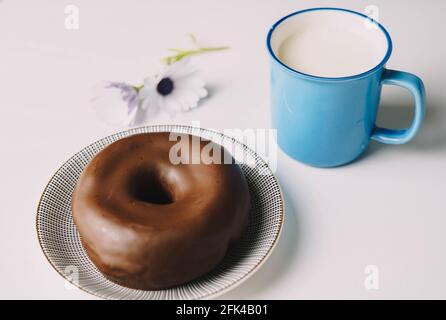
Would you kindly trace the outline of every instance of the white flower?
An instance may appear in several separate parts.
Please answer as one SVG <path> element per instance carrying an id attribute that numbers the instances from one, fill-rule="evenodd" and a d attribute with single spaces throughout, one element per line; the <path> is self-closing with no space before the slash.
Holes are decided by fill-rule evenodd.
<path id="1" fill-rule="evenodd" d="M 196 70 L 189 63 L 189 58 L 184 58 L 179 61 L 167 66 L 159 75 L 145 78 L 143 88 L 139 90 L 140 107 L 149 114 L 154 114 L 161 110 L 165 111 L 172 115 L 179 111 L 186 111 L 197 107 L 198 101 L 207 95 L 207 91 L 204 87 L 204 83 L 196 74 Z"/>
<path id="2" fill-rule="evenodd" d="M 114 126 L 123 126 L 134 125 L 139 106 L 138 93 L 134 86 L 121 82 L 108 82 L 105 86 L 101 86 L 101 90 L 92 100 L 94 109 L 98 117 L 99 118 L 108 124 Z"/>

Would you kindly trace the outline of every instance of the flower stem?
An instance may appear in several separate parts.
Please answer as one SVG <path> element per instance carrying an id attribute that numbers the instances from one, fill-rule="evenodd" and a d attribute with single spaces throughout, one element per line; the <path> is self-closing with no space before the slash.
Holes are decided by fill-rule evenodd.
<path id="1" fill-rule="evenodd" d="M 196 49 L 185 50 L 177 49 L 168 49 L 171 51 L 176 52 L 176 54 L 162 58 L 162 62 L 167 63 L 165 64 L 169 65 L 178 61 L 186 57 L 201 54 L 207 52 L 226 50 L 230 48 L 229 46 L 220 46 L 218 47 L 200 47 Z"/>
<path id="2" fill-rule="evenodd" d="M 143 84 L 138 86 L 133 86 L 134 89 L 138 94 L 139 92 L 144 86 Z"/>

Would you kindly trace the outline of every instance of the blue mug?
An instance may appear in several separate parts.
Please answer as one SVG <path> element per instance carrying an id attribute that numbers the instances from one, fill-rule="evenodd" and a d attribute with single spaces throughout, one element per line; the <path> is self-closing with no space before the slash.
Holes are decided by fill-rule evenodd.
<path id="1" fill-rule="evenodd" d="M 410 73 L 386 69 L 385 65 L 391 55 L 392 41 L 387 31 L 379 23 L 360 13 L 344 9 L 334 8 L 314 8 L 293 13 L 277 21 L 270 30 L 267 37 L 267 46 L 270 56 L 272 125 L 277 131 L 277 141 L 280 148 L 291 157 L 306 164 L 318 167 L 334 167 L 352 162 L 365 151 L 371 139 L 388 144 L 402 144 L 411 140 L 420 128 L 425 114 L 425 97 L 424 86 L 420 78 Z M 350 30 L 361 36 L 358 40 L 372 39 L 378 43 L 370 43 L 371 48 L 379 43 L 382 48 L 382 55 L 376 64 L 363 72 L 336 76 L 320 75 L 296 68 L 279 58 L 284 41 L 300 30 L 317 26 L 320 30 L 324 30 L 324 21 L 328 21 L 327 27 L 342 30 L 342 27 L 354 26 Z M 396 85 L 407 89 L 411 92 L 415 102 L 414 120 L 409 128 L 399 130 L 376 127 L 375 123 L 383 84 Z M 324 61 L 321 61 L 319 71 L 322 72 Z M 324 39 L 312 39 L 317 42 Z"/>

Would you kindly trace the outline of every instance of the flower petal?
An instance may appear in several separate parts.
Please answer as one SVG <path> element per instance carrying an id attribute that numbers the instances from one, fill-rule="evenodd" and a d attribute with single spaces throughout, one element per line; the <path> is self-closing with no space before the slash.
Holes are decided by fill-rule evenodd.
<path id="1" fill-rule="evenodd" d="M 190 59 L 186 57 L 178 61 L 166 66 L 160 74 L 160 76 L 165 77 L 169 77 L 179 69 L 180 69 L 187 65 L 188 64 Z"/>
<path id="2" fill-rule="evenodd" d="M 202 98 L 206 97 L 208 93 L 206 89 L 202 86 L 196 86 L 189 84 L 180 83 L 176 86 L 176 90 L 181 92 L 185 92 L 188 91 L 193 93 L 199 97 L 197 98 Z"/>
<path id="3" fill-rule="evenodd" d="M 147 88 L 143 87 L 139 92 L 139 100 L 142 101 L 149 99 L 154 96 L 158 95 L 158 93 L 156 91 L 156 89 L 149 87 Z"/>
<path id="4" fill-rule="evenodd" d="M 160 100 L 162 99 L 158 94 L 157 96 L 153 96 L 149 104 L 148 103 L 148 107 L 146 110 L 146 115 L 150 117 L 156 115 L 160 110 Z"/>
<path id="5" fill-rule="evenodd" d="M 171 95 L 170 95 L 163 98 L 164 103 L 164 107 L 163 105 L 164 110 L 172 116 L 182 110 L 182 106 L 180 102 Z"/>
<path id="6" fill-rule="evenodd" d="M 155 90 L 151 90 L 153 91 L 144 99 L 141 99 L 140 102 L 141 107 L 143 110 L 147 110 L 153 108 L 154 105 L 158 105 L 158 100 L 160 97 L 160 96 Z"/>
<path id="7" fill-rule="evenodd" d="M 170 76 L 171 79 L 175 81 L 176 81 L 193 76 L 197 71 L 196 69 L 191 66 L 186 66 L 178 70 Z"/>
<path id="8" fill-rule="evenodd" d="M 140 91 L 144 90 L 145 89 L 151 89 L 156 88 L 157 82 L 158 82 L 156 78 L 157 77 L 151 76 L 144 78 L 144 85 L 142 89 Z"/>
<path id="9" fill-rule="evenodd" d="M 124 122 L 127 125 L 135 125 L 136 116 L 138 112 L 139 107 L 134 107 L 134 108 L 130 110 L 127 114 L 127 116 Z"/>
<path id="10" fill-rule="evenodd" d="M 197 70 L 194 66 L 190 64 L 190 59 L 191 58 L 187 57 L 168 66 L 162 74 L 161 77 L 162 78 L 168 77 L 175 81 L 180 79 L 186 77 L 193 75 Z"/>
<path id="11" fill-rule="evenodd" d="M 187 111 L 194 108 L 198 106 L 199 97 L 197 94 L 190 90 L 186 90 L 181 89 L 174 91 L 173 97 L 181 104 L 181 108 L 183 111 Z"/>
<path id="12" fill-rule="evenodd" d="M 191 76 L 189 77 L 181 78 L 175 82 L 176 87 L 187 88 L 196 88 L 203 87 L 205 86 L 205 82 L 200 78 L 197 76 Z"/>

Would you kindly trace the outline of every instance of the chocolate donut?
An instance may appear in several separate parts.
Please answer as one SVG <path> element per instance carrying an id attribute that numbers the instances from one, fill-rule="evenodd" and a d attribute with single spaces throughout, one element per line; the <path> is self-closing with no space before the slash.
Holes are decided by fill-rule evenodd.
<path id="1" fill-rule="evenodd" d="M 182 139 L 199 141 L 198 148 L 181 153 L 181 164 L 171 162 L 173 146 L 178 146 L 179 140 L 169 139 L 169 133 L 147 133 L 130 136 L 112 143 L 96 155 L 83 171 L 75 188 L 72 201 L 73 218 L 81 238 L 82 245 L 91 260 L 106 278 L 125 287 L 148 290 L 164 289 L 188 282 L 210 271 L 220 263 L 227 251 L 241 236 L 247 224 L 250 207 L 250 197 L 247 183 L 240 168 L 224 148 L 216 144 L 194 136 L 183 134 Z M 198 163 L 183 161 L 196 157 L 198 152 Z M 221 150 L 220 156 L 215 152 Z"/>

